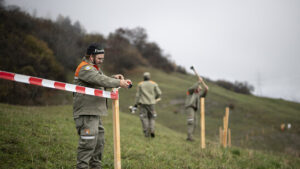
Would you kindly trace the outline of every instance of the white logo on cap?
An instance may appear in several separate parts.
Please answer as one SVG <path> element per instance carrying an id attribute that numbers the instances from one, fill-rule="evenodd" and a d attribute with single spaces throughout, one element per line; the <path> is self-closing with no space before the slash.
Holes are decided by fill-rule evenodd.
<path id="1" fill-rule="evenodd" d="M 100 52 L 104 52 L 103 48 L 102 50 L 97 49 L 96 48 L 94 52 L 98 52 L 96 53 Z"/>

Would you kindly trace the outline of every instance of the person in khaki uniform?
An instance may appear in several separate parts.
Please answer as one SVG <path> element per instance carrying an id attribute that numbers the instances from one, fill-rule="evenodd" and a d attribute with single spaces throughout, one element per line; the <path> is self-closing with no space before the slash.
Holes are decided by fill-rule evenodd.
<path id="1" fill-rule="evenodd" d="M 143 81 L 138 84 L 136 96 L 136 102 L 135 106 L 136 108 L 139 104 L 140 113 L 140 117 L 142 124 L 143 130 L 145 137 L 149 137 L 150 135 L 153 139 L 155 136 L 155 119 L 157 115 L 155 109 L 155 105 L 158 100 L 159 102 L 162 93 L 160 89 L 157 84 L 153 81 L 150 80 L 150 73 L 145 71 L 144 76 L 144 81 Z"/>
<path id="2" fill-rule="evenodd" d="M 77 169 L 100 169 L 101 167 L 102 156 L 104 145 L 104 129 L 100 118 L 100 114 L 106 114 L 107 112 L 106 98 L 102 98 L 94 96 L 87 95 L 79 93 L 73 93 L 73 114 L 79 139 L 77 157 Z M 118 87 L 127 88 L 131 82 L 130 80 L 124 80 L 124 76 L 119 74 L 112 77 L 105 76 L 100 67 L 104 60 L 104 49 L 97 44 L 91 44 L 87 49 L 86 56 L 82 60 L 82 61 L 77 68 L 75 73 L 74 82 L 77 85 L 104 90 L 107 88 L 114 88 Z"/>
<path id="3" fill-rule="evenodd" d="M 199 110 L 200 104 L 199 106 L 200 97 L 205 97 L 208 91 L 208 86 L 206 85 L 201 77 L 199 77 L 198 82 L 197 82 L 192 86 L 188 89 L 185 104 L 185 110 L 187 114 L 187 128 L 188 130 L 187 141 L 194 141 L 193 136 L 194 130 L 196 127 L 196 115 L 195 113 Z M 204 91 L 202 91 L 201 83 L 204 87 Z"/>

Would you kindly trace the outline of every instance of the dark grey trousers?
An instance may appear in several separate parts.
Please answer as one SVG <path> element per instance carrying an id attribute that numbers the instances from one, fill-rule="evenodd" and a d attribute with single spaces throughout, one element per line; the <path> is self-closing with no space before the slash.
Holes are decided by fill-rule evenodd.
<path id="1" fill-rule="evenodd" d="M 78 150 L 77 153 L 77 168 L 80 169 L 88 169 L 86 168 L 100 169 L 101 167 L 102 155 L 104 147 L 104 129 L 101 121 L 100 116 L 90 115 L 82 115 L 75 119 L 76 128 L 79 136 Z"/>
<path id="2" fill-rule="evenodd" d="M 150 134 L 155 132 L 155 120 L 156 116 L 155 107 L 156 106 L 152 105 L 141 104 L 139 108 L 140 110 L 140 118 L 142 123 L 143 131 L 146 137 L 148 137 Z"/>
<path id="3" fill-rule="evenodd" d="M 187 109 L 186 107 L 187 119 L 187 130 L 188 136 L 186 136 L 190 139 L 193 139 L 194 129 L 195 131 L 196 125 L 196 110 L 194 108 L 190 107 L 188 107 Z"/>

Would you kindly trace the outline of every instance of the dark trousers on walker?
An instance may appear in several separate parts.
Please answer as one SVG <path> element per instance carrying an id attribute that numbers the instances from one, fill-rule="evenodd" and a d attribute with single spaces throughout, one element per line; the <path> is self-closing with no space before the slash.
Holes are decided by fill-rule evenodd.
<path id="1" fill-rule="evenodd" d="M 156 106 L 152 105 L 141 104 L 140 107 L 140 117 L 142 124 L 143 130 L 145 137 L 149 137 L 151 134 L 151 137 L 154 137 L 155 135 L 155 120 L 156 116 L 155 107 Z"/>

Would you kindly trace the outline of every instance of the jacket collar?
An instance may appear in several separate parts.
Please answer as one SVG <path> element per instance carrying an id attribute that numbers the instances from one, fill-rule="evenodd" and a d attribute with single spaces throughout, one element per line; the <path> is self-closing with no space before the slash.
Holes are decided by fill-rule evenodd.
<path id="1" fill-rule="evenodd" d="M 87 57 L 83 57 L 82 61 L 86 62 L 94 67 L 99 71 L 100 70 L 100 66 L 99 68 L 96 64 L 94 64 L 89 60 L 85 58 Z"/>

